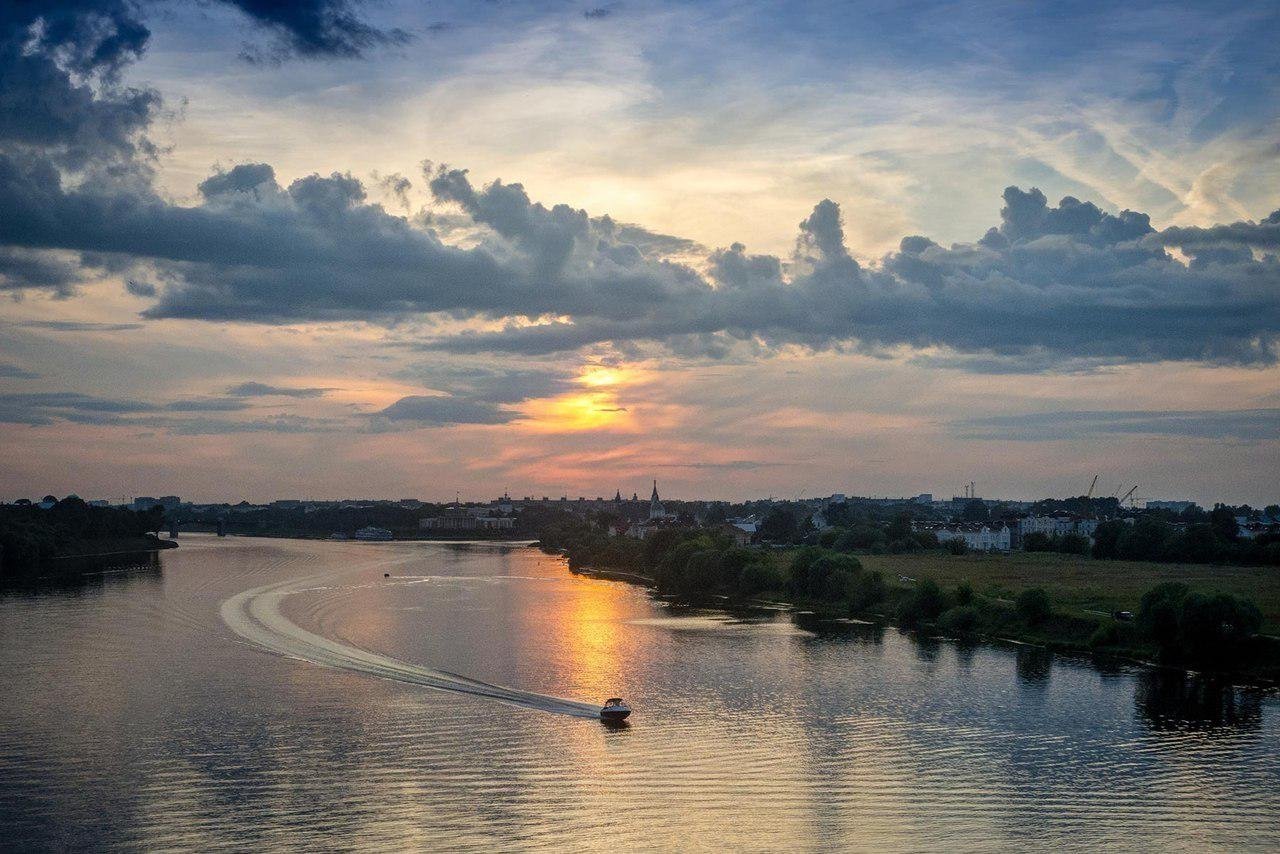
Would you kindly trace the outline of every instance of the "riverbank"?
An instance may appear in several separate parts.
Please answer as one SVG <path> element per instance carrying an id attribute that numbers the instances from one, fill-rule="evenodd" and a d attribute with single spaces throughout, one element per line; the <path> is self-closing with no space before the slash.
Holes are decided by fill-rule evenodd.
<path id="1" fill-rule="evenodd" d="M 179 548 L 179 543 L 173 540 L 164 540 L 148 535 L 134 537 L 117 537 L 75 541 L 67 545 L 67 550 L 61 550 L 49 560 L 54 561 L 77 559 L 88 559 L 165 550 Z"/>
<path id="2" fill-rule="evenodd" d="M 1160 646 L 1140 633 L 1132 618 L 1117 619 L 1117 612 L 1137 612 L 1144 593 L 1159 584 L 1173 582 L 1186 585 L 1190 593 L 1207 598 L 1222 593 L 1238 595 L 1261 592 L 1264 626 L 1269 629 L 1280 612 L 1280 574 L 1257 568 L 1153 564 L 1095 560 L 1054 554 L 976 555 L 960 556 L 936 554 L 839 556 L 808 549 L 814 560 L 849 559 L 850 577 L 839 580 L 852 592 L 824 597 L 796 596 L 792 569 L 800 550 L 759 551 L 754 558 L 770 564 L 770 570 L 755 573 L 779 581 L 773 588 L 741 593 L 722 586 L 693 593 L 663 590 L 661 570 L 652 573 L 633 567 L 622 569 L 577 560 L 571 549 L 554 549 L 570 558 L 571 571 L 658 588 L 668 598 L 687 605 L 728 609 L 778 606 L 829 620 L 855 618 L 923 635 L 972 642 L 1027 644 L 1060 653 L 1153 666 L 1162 658 Z M 1280 685 L 1280 641 L 1264 632 L 1241 642 L 1223 675 L 1240 684 Z M 1189 671 L 1188 662 L 1179 662 L 1170 669 Z"/>

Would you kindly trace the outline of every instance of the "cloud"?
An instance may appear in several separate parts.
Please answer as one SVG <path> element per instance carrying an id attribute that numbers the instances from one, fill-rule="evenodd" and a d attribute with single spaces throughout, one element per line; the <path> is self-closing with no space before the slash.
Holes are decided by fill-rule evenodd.
<path id="1" fill-rule="evenodd" d="M 165 405 L 166 410 L 177 412 L 239 411 L 248 408 L 248 404 L 244 400 L 233 398 L 207 397 L 205 398 L 196 398 L 173 401 Z"/>
<path id="2" fill-rule="evenodd" d="M 504 409 L 493 403 L 443 396 L 406 396 L 374 415 L 375 422 L 402 422 L 428 426 L 440 426 L 452 424 L 502 424 L 514 420 L 519 414 Z"/>
<path id="3" fill-rule="evenodd" d="M 156 287 L 150 283 L 131 280 L 127 280 L 125 287 L 127 292 L 132 295 L 145 298 L 154 298 L 158 292 Z"/>
<path id="4" fill-rule="evenodd" d="M 1067 411 L 988 416 L 951 421 L 948 425 L 952 432 L 964 439 L 1030 441 L 1069 440 L 1130 434 L 1252 441 L 1276 441 L 1280 436 L 1280 408 L 1239 410 L 1131 411 Z"/>
<path id="5" fill-rule="evenodd" d="M 138 323 L 119 323 L 84 321 L 71 321 L 59 320 L 37 321 L 33 320 L 21 322 L 24 327 L 60 332 L 106 332 L 129 331 L 143 328 L 144 324 Z"/>
<path id="6" fill-rule="evenodd" d="M 114 399 L 69 392 L 41 392 L 37 393 L 10 393 L 0 394 L 0 422 L 40 425 L 48 425 L 58 420 L 89 424 L 105 424 L 128 423 L 126 416 L 154 412 L 157 408 L 154 404 L 130 399 Z"/>
<path id="7" fill-rule="evenodd" d="M 664 463 L 652 464 L 655 468 L 670 468 L 704 470 L 737 471 L 747 471 L 784 465 L 783 463 L 773 462 L 765 462 L 750 460 L 733 460 L 724 462 Z"/>
<path id="8" fill-rule="evenodd" d="M 326 433 L 350 428 L 347 423 L 336 419 L 318 418 L 285 414 L 265 418 L 244 420 L 204 418 L 189 419 L 169 422 L 165 425 L 171 433 L 179 435 L 207 435 L 253 433 L 278 433 L 287 434 Z"/>
<path id="9" fill-rule="evenodd" d="M 56 253 L 9 247 L 0 247 L 0 291 L 47 290 L 60 297 L 68 297 L 74 292 L 75 286 L 82 277 L 79 268 Z"/>
<path id="10" fill-rule="evenodd" d="M 525 369 L 494 368 L 481 365 L 433 363 L 399 372 L 402 378 L 411 378 L 433 389 L 448 392 L 451 396 L 484 403 L 518 403 L 529 399 L 551 397 L 574 389 L 574 373 L 568 370 L 531 368 Z"/>
<path id="11" fill-rule="evenodd" d="M 355 10 L 364 3 L 359 0 L 308 0 L 304 2 L 272 2 L 268 0 L 224 0 L 227 4 L 237 8 L 259 25 L 274 33 L 277 39 L 274 53 L 264 57 L 250 53 L 247 58 L 256 59 L 264 58 L 279 59 L 292 54 L 306 58 L 359 57 L 374 48 L 407 44 L 411 39 L 410 33 L 398 28 L 380 29 L 362 20 Z"/>
<path id="12" fill-rule="evenodd" d="M 39 377 L 38 374 L 25 369 L 13 364 L 4 362 L 0 362 L 0 378 L 21 379 L 34 379 Z"/>
<path id="13" fill-rule="evenodd" d="M 232 386 L 227 390 L 227 394 L 236 397 L 256 397 L 279 396 L 294 398 L 317 398 L 334 389 L 322 387 L 291 387 L 270 385 L 254 381 L 248 381 Z"/>
<path id="14" fill-rule="evenodd" d="M 975 241 L 945 246 L 912 234 L 875 264 L 860 264 L 846 245 L 840 206 L 824 198 L 800 224 L 792 257 L 752 254 L 740 243 L 706 253 L 690 241 L 655 234 L 562 204 L 547 206 L 531 199 L 521 184 L 498 181 L 477 188 L 464 170 L 441 167 L 426 173 L 435 204 L 460 210 L 469 242 L 454 242 L 443 219 L 427 224 L 387 212 L 351 174 L 309 175 L 282 188 L 270 164 L 241 163 L 202 182 L 197 204 L 179 207 L 157 192 L 150 180 L 154 149 L 144 135 L 160 108 L 156 93 L 122 85 L 120 71 L 140 54 L 149 36 L 132 3 L 106 2 L 90 6 L 33 2 L 0 14 L 0 67 L 9 97 L 0 108 L 0 284 L 72 294 L 76 272 L 49 252 L 80 253 L 141 269 L 162 284 L 143 317 L 265 323 L 352 319 L 390 325 L 412 319 L 501 322 L 501 331 L 438 336 L 430 346 L 458 353 L 552 354 L 608 342 L 621 349 L 658 345 L 681 355 L 706 358 L 755 357 L 789 348 L 877 351 L 890 347 L 931 348 L 984 357 L 975 370 L 1018 361 L 1106 364 L 1170 360 L 1249 365 L 1274 364 L 1280 325 L 1280 258 L 1260 251 L 1274 246 L 1280 217 L 1197 229 L 1154 230 L 1146 213 L 1112 213 L 1068 195 L 1052 207 L 1039 189 L 1006 188 L 1000 224 Z M 319 0 L 303 4 L 234 3 L 302 56 L 350 56 L 400 37 L 361 21 L 352 2 Z M 1187 265 L 1165 250 L 1172 245 L 1192 261 Z M 133 294 L 146 298 L 151 286 L 134 286 Z"/>

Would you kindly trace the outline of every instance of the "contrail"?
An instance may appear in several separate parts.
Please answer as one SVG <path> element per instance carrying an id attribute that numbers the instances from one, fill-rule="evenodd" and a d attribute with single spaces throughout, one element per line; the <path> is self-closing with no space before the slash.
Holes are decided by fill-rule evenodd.
<path id="1" fill-rule="evenodd" d="M 265 585 L 239 593 L 224 601 L 220 610 L 223 621 L 233 632 L 265 650 L 318 665 L 346 670 L 443 691 L 482 697 L 525 708 L 551 713 L 588 718 L 599 718 L 599 706 L 493 685 L 448 672 L 410 664 L 370 652 L 309 632 L 287 619 L 280 610 L 280 603 L 285 597 L 313 587 L 333 576 L 313 576 Z"/>

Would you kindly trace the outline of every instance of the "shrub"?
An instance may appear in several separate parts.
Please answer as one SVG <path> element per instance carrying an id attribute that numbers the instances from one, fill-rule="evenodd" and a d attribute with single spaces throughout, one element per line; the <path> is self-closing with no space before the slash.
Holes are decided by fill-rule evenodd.
<path id="1" fill-rule="evenodd" d="M 968 553 L 968 548 L 964 539 L 958 537 L 946 540 L 945 547 L 948 552 L 953 555 L 964 555 Z"/>
<path id="2" fill-rule="evenodd" d="M 1118 646 L 1120 643 L 1120 633 L 1117 624 L 1113 623 L 1109 623 L 1101 625 L 1093 632 L 1088 641 L 1088 645 L 1093 648 L 1110 647 Z"/>
<path id="3" fill-rule="evenodd" d="M 957 586 L 955 594 L 955 600 L 958 606 L 967 606 L 973 604 L 975 596 L 972 586 L 967 582 L 963 582 Z"/>
<path id="4" fill-rule="evenodd" d="M 1051 613 L 1050 601 L 1047 592 L 1040 588 L 1031 588 L 1020 593 L 1015 601 L 1015 611 L 1022 620 L 1030 626 L 1038 625 L 1048 618 Z"/>
<path id="5" fill-rule="evenodd" d="M 900 602 L 897 615 L 900 623 L 908 627 L 914 626 L 924 621 L 934 620 L 942 613 L 946 606 L 945 598 L 939 586 L 931 579 L 925 579 Z"/>
<path id="6" fill-rule="evenodd" d="M 1023 539 L 1023 547 L 1026 552 L 1046 552 L 1052 550 L 1052 542 L 1050 537 L 1042 532 L 1036 531 L 1027 534 Z"/>
<path id="7" fill-rule="evenodd" d="M 958 606 L 945 611 L 939 619 L 939 625 L 946 632 L 962 637 L 972 636 L 977 633 L 979 622 L 979 613 L 973 606 Z"/>
<path id="8" fill-rule="evenodd" d="M 878 570 L 858 575 L 851 585 L 849 593 L 850 605 L 853 610 L 865 610 L 885 599 L 886 590 L 882 575 Z"/>
<path id="9" fill-rule="evenodd" d="M 767 591 L 780 591 L 786 586 L 780 570 L 772 562 L 760 561 L 748 563 L 741 570 L 738 585 L 741 592 L 749 595 Z"/>

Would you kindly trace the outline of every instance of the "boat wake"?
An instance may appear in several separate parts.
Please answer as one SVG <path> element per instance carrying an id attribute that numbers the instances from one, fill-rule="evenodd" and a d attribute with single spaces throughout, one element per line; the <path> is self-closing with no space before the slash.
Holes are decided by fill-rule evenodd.
<path id="1" fill-rule="evenodd" d="M 321 666 L 337 668 L 438 690 L 481 697 L 537 711 L 587 718 L 599 718 L 599 706 L 493 685 L 456 674 L 403 662 L 317 635 L 293 623 L 280 610 L 281 601 L 290 595 L 311 589 L 328 578 L 321 576 L 270 584 L 244 591 L 224 601 L 221 607 L 221 619 L 237 635 L 268 651 Z"/>

